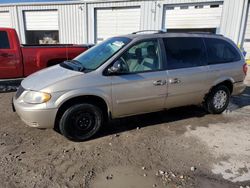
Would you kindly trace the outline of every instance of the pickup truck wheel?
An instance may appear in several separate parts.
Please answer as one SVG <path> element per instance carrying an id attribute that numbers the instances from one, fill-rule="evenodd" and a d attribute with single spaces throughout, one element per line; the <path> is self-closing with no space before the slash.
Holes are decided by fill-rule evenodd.
<path id="1" fill-rule="evenodd" d="M 208 112 L 212 114 L 219 114 L 223 112 L 227 107 L 229 103 L 230 96 L 230 92 L 228 88 L 229 87 L 227 87 L 223 85 L 219 85 L 212 89 L 208 95 L 208 96 L 205 102 L 205 107 Z"/>
<path id="2" fill-rule="evenodd" d="M 59 128 L 61 133 L 67 138 L 74 141 L 82 141 L 86 140 L 90 138 L 97 133 L 101 126 L 103 121 L 103 117 L 102 112 L 98 107 L 91 104 L 83 103 L 85 104 L 77 104 L 72 106 L 65 111 L 59 123 Z"/>

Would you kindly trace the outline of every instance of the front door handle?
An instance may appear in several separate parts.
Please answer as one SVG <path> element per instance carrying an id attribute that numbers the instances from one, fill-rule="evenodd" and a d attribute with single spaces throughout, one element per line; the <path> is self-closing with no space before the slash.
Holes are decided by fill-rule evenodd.
<path id="1" fill-rule="evenodd" d="M 177 78 L 171 78 L 170 80 L 169 78 L 169 83 L 172 84 L 178 84 L 182 81 Z"/>
<path id="2" fill-rule="evenodd" d="M 158 81 L 154 81 L 153 84 L 153 85 L 158 86 L 166 85 L 166 80 L 156 80 Z"/>

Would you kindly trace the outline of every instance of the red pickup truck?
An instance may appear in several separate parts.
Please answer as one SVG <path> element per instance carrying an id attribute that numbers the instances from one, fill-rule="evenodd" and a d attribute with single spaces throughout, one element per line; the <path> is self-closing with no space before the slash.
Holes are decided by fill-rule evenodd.
<path id="1" fill-rule="evenodd" d="M 0 79 L 4 80 L 9 79 L 20 78 L 28 76 L 32 73 L 44 68 L 60 63 L 68 59 L 72 59 L 86 50 L 92 46 L 90 45 L 45 45 L 34 46 L 26 45 L 20 45 L 19 39 L 15 30 L 8 28 L 0 28 Z"/>

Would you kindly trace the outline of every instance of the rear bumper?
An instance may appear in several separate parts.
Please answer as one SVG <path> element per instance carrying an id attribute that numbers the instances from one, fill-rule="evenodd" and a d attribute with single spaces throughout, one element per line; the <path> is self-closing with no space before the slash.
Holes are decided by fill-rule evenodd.
<path id="1" fill-rule="evenodd" d="M 246 76 L 244 82 L 247 86 L 250 86 L 250 64 L 248 64 L 248 71 Z"/>
<path id="2" fill-rule="evenodd" d="M 42 128 L 53 128 L 54 126 L 56 116 L 57 112 L 57 109 L 40 109 L 42 110 L 36 109 L 29 109 L 16 102 L 14 98 L 13 100 L 13 108 L 22 120 L 24 122 L 29 126 L 31 127 Z"/>
<path id="3" fill-rule="evenodd" d="M 239 94 L 243 93 L 244 89 L 245 91 L 246 86 L 243 81 L 239 81 L 241 82 L 235 82 L 233 85 L 233 90 L 232 95 L 241 95 Z"/>

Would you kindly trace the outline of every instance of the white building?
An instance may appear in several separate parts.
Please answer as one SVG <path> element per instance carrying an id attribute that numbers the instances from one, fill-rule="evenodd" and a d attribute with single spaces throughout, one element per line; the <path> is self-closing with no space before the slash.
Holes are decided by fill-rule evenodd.
<path id="1" fill-rule="evenodd" d="M 247 57 L 250 58 L 250 27 L 249 0 L 129 0 L 113 0 L 103 1 L 105 0 L 80 1 L 40 3 L 0 4 L 0 27 L 12 27 L 16 29 L 18 33 L 22 43 L 31 44 L 42 42 L 47 39 L 53 39 L 52 42 L 81 44 L 86 43 L 95 43 L 103 40 L 111 36 L 125 34 L 140 30 L 157 30 L 165 28 L 168 31 L 182 32 L 191 31 L 201 31 L 218 33 L 231 38 L 234 42 L 248 51 Z"/>

